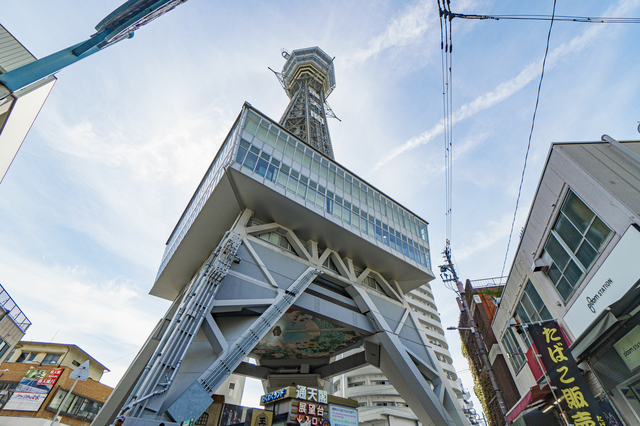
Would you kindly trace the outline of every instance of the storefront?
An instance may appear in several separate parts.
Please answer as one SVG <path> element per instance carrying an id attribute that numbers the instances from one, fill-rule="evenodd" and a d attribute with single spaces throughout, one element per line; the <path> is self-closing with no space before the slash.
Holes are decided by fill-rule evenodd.
<path id="1" fill-rule="evenodd" d="M 571 347 L 572 353 L 581 366 L 588 370 L 587 377 L 592 376 L 591 388 L 601 388 L 603 398 L 599 401 L 610 425 L 635 424 L 640 423 L 640 265 L 638 261 L 640 250 L 640 231 L 636 225 L 632 225 L 627 231 L 584 289 L 581 297 L 569 310 L 564 319 L 574 335 L 579 336 Z"/>

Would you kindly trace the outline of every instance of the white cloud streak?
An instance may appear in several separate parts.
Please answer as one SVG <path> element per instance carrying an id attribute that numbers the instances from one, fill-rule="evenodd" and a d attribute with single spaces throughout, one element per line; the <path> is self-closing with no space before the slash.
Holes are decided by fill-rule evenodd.
<path id="1" fill-rule="evenodd" d="M 539 77 L 542 61 L 542 57 L 527 66 L 515 77 L 497 86 L 493 91 L 487 92 L 461 107 L 453 113 L 451 121 L 454 125 L 513 96 L 531 82 Z M 579 35 L 555 48 L 548 55 L 545 69 L 549 70 L 568 55 L 582 50 L 595 40 L 605 30 L 605 26 L 594 24 L 586 29 Z M 428 143 L 443 132 L 445 123 L 441 120 L 436 125 L 417 136 L 412 138 L 393 150 L 387 155 L 377 162 L 374 170 L 377 170 L 398 156 L 406 152 Z M 627 12 L 637 6 L 638 1 L 627 1 L 607 12 L 607 16 L 623 16 Z"/>
<path id="2" fill-rule="evenodd" d="M 384 32 L 370 40 L 368 47 L 355 53 L 352 58 L 353 62 L 362 62 L 372 57 L 389 48 L 406 46 L 413 43 L 423 37 L 430 26 L 430 19 L 434 9 L 433 2 L 422 1 L 414 5 L 408 7 L 398 18 L 392 19 Z"/>

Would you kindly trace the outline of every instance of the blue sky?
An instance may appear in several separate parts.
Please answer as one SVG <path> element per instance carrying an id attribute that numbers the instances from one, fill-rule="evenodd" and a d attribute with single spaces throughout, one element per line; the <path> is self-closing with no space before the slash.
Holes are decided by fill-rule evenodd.
<path id="1" fill-rule="evenodd" d="M 435 1 L 220 2 L 191 0 L 138 31 L 133 39 L 124 41 L 60 72 L 54 89 L 0 187 L 0 281 L 33 322 L 26 339 L 77 344 L 111 369 L 103 381 L 114 386 L 168 303 L 147 295 L 157 271 L 166 240 L 245 101 L 278 120 L 289 100 L 268 67 L 280 70 L 284 62 L 279 51 L 318 45 L 335 59 L 337 87 L 328 100 L 341 122 L 331 119 L 330 128 L 336 160 L 430 222 L 431 263 L 439 266 L 444 245 L 445 196 L 440 32 Z M 549 22 L 509 21 L 453 20 L 453 254 L 461 278 L 475 279 L 500 276 L 530 127 Z M 586 25 L 557 21 L 553 29 L 530 156 L 507 271 L 551 142 L 556 141 L 596 141 L 604 132 L 619 140 L 636 139 L 640 88 L 640 25 Z M 119 5 L 121 0 L 4 0 L 1 23 L 38 58 L 86 39 L 100 20 Z M 552 2 L 464 1 L 452 1 L 454 12 L 490 14 L 551 14 Z M 558 2 L 557 15 L 640 17 L 640 1 Z M 457 324 L 458 310 L 453 296 L 437 278 L 433 283 L 444 326 Z M 447 335 L 457 370 L 466 370 L 455 331 Z M 466 387 L 473 387 L 469 373 L 460 373 Z"/>

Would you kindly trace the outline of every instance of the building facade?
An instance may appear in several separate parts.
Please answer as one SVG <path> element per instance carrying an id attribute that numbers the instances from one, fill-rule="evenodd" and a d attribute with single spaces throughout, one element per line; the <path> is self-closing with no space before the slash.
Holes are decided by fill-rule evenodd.
<path id="1" fill-rule="evenodd" d="M 267 393 L 295 385 L 328 391 L 333 378 L 370 365 L 380 370 L 423 424 L 468 425 L 450 380 L 437 359 L 429 338 L 405 295 L 433 280 L 426 222 L 333 159 L 326 121 L 326 98 L 335 86 L 332 58 L 317 47 L 292 51 L 279 77 L 291 100 L 280 124 L 246 103 L 168 241 L 151 294 L 174 302 L 93 424 L 104 426 L 120 414 L 126 416 L 124 426 L 175 424 L 192 417 L 197 418 L 211 405 L 211 398 L 232 373 L 261 379 Z M 246 361 L 248 357 L 256 360 L 257 366 Z"/>
<path id="2" fill-rule="evenodd" d="M 589 387 L 609 424 L 633 425 L 640 423 L 640 373 L 636 346 L 640 321 L 638 314 L 640 261 L 640 142 L 618 142 L 604 135 L 601 142 L 552 144 L 492 326 L 501 352 L 508 360 L 507 364 L 522 398 L 511 409 L 510 418 L 526 420 L 527 414 L 535 411 L 562 414 L 553 403 L 561 397 L 546 382 L 545 368 L 536 362 L 528 325 L 553 320 L 557 321 Z"/>
<path id="3" fill-rule="evenodd" d="M 497 382 L 507 406 L 512 408 L 520 398 L 519 391 L 512 378 L 505 357 L 497 350 L 497 340 L 491 327 L 503 290 L 506 277 L 466 281 L 463 295 L 466 299 L 467 305 L 484 343 Z M 505 425 L 506 421 L 502 413 L 493 387 L 481 356 L 476 340 L 469 329 L 470 323 L 467 314 L 462 313 L 459 320 L 460 335 L 463 347 L 463 353 L 467 359 L 473 376 L 475 393 L 481 403 L 489 426 Z"/>
<path id="4" fill-rule="evenodd" d="M 3 372 L 0 378 L 0 425 L 5 426 L 23 425 L 28 426 L 44 426 L 50 424 L 56 413 L 60 408 L 60 421 L 71 426 L 89 426 L 113 389 L 99 382 L 103 375 L 108 369 L 76 345 L 25 341 L 19 342 L 0 367 Z M 78 381 L 74 388 L 74 380 L 69 378 L 70 373 L 86 361 L 89 361 L 89 378 L 85 381 Z M 67 397 L 72 388 L 72 393 Z"/>

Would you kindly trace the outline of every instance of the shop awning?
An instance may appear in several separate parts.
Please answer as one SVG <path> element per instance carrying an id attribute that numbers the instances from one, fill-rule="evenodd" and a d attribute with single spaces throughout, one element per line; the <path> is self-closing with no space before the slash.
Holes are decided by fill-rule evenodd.
<path id="1" fill-rule="evenodd" d="M 571 351 L 575 359 L 579 362 L 588 356 L 590 350 L 598 341 L 603 342 L 610 335 L 617 331 L 621 324 L 640 312 L 640 280 L 617 301 L 605 309 L 592 324 L 587 332 L 583 333 L 571 346 Z"/>
<path id="2" fill-rule="evenodd" d="M 537 386 L 532 387 L 529 392 L 522 397 L 516 404 L 507 414 L 507 419 L 509 423 L 513 422 L 523 411 L 532 405 L 541 400 L 551 393 L 549 386 L 542 387 L 541 389 L 540 385 L 535 385 Z"/>

